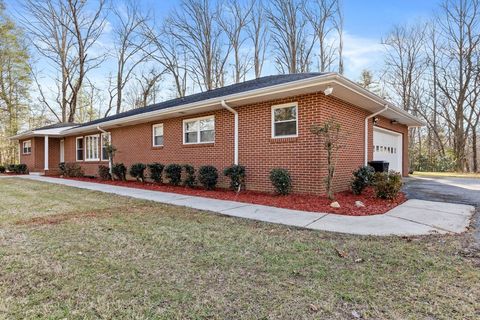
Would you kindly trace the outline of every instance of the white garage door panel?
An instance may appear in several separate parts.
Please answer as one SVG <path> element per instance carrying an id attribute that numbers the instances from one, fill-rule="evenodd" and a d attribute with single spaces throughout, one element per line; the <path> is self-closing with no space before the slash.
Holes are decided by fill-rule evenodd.
<path id="1" fill-rule="evenodd" d="M 402 139 L 402 135 L 388 130 L 378 128 L 374 128 L 373 139 L 373 160 L 377 161 L 381 160 L 389 162 L 389 170 L 393 170 L 402 173 L 402 163 L 403 159 L 402 154 L 402 147 L 403 143 Z"/>

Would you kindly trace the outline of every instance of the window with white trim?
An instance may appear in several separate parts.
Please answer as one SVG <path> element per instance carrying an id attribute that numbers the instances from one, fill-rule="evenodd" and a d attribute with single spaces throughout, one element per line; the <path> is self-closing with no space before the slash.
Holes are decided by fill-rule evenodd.
<path id="1" fill-rule="evenodd" d="M 153 145 L 155 147 L 163 146 L 164 142 L 164 129 L 163 124 L 156 124 L 152 126 L 152 131 L 153 139 L 152 137 Z"/>
<path id="2" fill-rule="evenodd" d="M 214 116 L 209 116 L 200 118 L 184 120 L 183 123 L 183 128 L 184 144 L 212 143 L 214 142 L 215 138 L 215 120 Z"/>
<path id="3" fill-rule="evenodd" d="M 84 159 L 84 138 L 82 137 L 77 137 L 76 140 L 76 161 L 83 161 Z"/>
<path id="4" fill-rule="evenodd" d="M 99 141 L 100 137 L 98 134 L 96 135 L 85 136 L 85 150 L 86 148 L 85 156 L 85 160 L 88 161 L 96 161 L 100 160 L 99 157 Z"/>
<path id="5" fill-rule="evenodd" d="M 28 141 L 23 141 L 23 154 L 31 154 L 31 140 L 26 140 Z"/>
<path id="6" fill-rule="evenodd" d="M 298 103 L 290 103 L 274 106 L 272 106 L 272 137 L 275 138 L 294 137 L 298 136 Z"/>
<path id="7" fill-rule="evenodd" d="M 108 131 L 107 133 L 102 133 L 101 136 L 101 160 L 103 161 L 107 161 L 109 160 L 109 156 L 105 148 L 111 144 L 111 135 Z"/>

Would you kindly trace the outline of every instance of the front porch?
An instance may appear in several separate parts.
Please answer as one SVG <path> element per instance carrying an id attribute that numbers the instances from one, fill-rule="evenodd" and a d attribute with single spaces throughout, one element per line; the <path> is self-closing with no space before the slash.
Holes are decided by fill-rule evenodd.
<path id="1" fill-rule="evenodd" d="M 39 136 L 20 141 L 20 155 L 21 163 L 24 163 L 28 166 L 30 174 L 35 175 L 44 175 L 46 176 L 59 174 L 59 164 L 64 161 L 64 138 L 52 137 L 46 135 L 44 136 Z M 30 149 L 26 149 L 22 146 L 26 143 L 32 146 Z"/>

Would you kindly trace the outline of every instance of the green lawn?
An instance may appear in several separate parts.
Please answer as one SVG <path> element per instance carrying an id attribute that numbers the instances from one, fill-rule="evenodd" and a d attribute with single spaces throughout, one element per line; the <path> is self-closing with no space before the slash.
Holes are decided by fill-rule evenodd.
<path id="1" fill-rule="evenodd" d="M 469 236 L 433 236 L 411 239 L 362 237 L 310 231 L 226 217 L 190 209 L 135 200 L 89 191 L 17 179 L 0 179 L 0 318 L 57 318 L 214 319 L 350 319 L 354 311 L 366 318 L 413 319 L 477 319 L 480 306 L 480 270 L 476 262 L 459 254 Z M 345 252 L 345 258 L 337 252 Z"/>

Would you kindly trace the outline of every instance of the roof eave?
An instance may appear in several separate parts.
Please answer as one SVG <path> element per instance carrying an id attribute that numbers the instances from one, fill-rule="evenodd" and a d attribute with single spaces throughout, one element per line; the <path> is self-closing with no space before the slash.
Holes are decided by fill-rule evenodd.
<path id="1" fill-rule="evenodd" d="M 291 90 L 300 87 L 318 86 L 328 84 L 333 82 L 342 85 L 367 98 L 381 106 L 389 105 L 390 109 L 402 117 L 402 123 L 410 127 L 418 127 L 426 125 L 422 121 L 405 111 L 395 106 L 389 102 L 337 73 L 329 73 L 294 81 L 293 81 L 263 88 L 213 98 L 170 108 L 152 111 L 130 116 L 117 119 L 107 120 L 107 121 L 85 126 L 81 126 L 65 129 L 61 134 L 68 135 L 96 130 L 98 126 L 110 126 L 132 122 L 146 120 L 156 116 L 174 114 L 183 111 L 191 111 L 197 109 L 211 107 L 216 105 L 220 105 L 222 100 L 230 102 L 238 102 L 249 98 L 260 97 L 274 94 L 279 92 Z"/>

